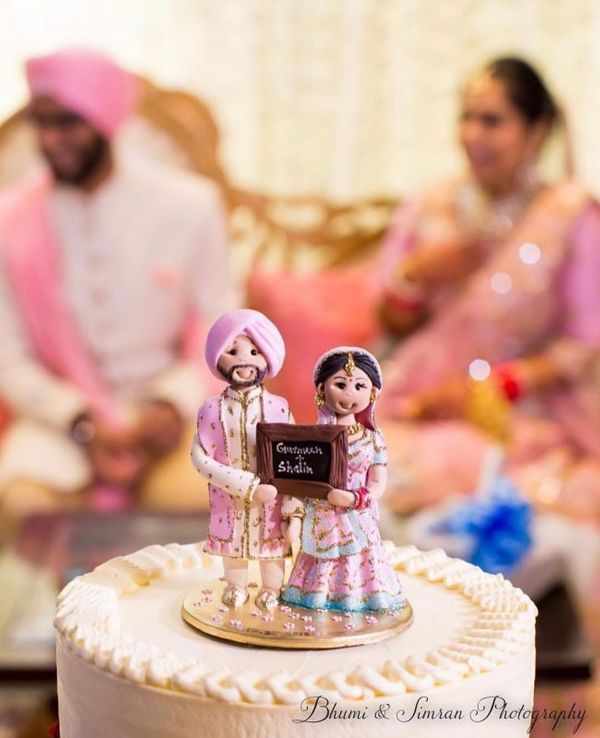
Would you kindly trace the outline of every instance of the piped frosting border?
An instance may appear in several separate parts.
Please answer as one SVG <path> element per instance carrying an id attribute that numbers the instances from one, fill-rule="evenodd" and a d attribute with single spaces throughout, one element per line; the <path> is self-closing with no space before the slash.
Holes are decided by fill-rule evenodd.
<path id="1" fill-rule="evenodd" d="M 390 659 L 378 666 L 361 666 L 351 671 L 340 670 L 294 678 L 282 671 L 265 676 L 251 671 L 235 672 L 227 668 L 210 671 L 201 662 L 182 659 L 121 632 L 117 603 L 120 596 L 152 583 L 156 579 L 187 568 L 216 568 L 220 561 L 204 553 L 201 543 L 185 545 L 150 546 L 129 555 L 109 560 L 91 572 L 75 579 L 64 588 L 58 598 L 55 626 L 70 648 L 85 660 L 114 675 L 134 682 L 232 703 L 296 705 L 306 698 L 317 693 L 333 700 L 361 700 L 427 690 L 435 686 L 450 684 L 494 669 L 511 661 L 524 649 L 533 646 L 537 610 L 530 599 L 501 575 L 491 575 L 466 562 L 448 557 L 440 548 L 423 553 L 413 546 L 396 547 L 387 542 L 388 552 L 395 569 L 455 591 L 476 607 L 477 615 L 467 631 L 453 642 L 429 652 L 424 656 L 408 656 L 400 660 Z"/>

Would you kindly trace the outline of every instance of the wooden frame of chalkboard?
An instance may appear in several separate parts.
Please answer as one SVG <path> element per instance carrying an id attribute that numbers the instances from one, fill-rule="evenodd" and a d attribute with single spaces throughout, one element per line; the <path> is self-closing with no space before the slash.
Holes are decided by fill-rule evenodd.
<path id="1" fill-rule="evenodd" d="M 309 497 L 324 499 L 332 488 L 346 489 L 347 483 L 347 434 L 344 426 L 332 425 L 300 425 L 280 423 L 258 423 L 257 428 L 256 444 L 257 450 L 257 470 L 262 482 L 275 485 L 280 493 L 302 498 Z"/>

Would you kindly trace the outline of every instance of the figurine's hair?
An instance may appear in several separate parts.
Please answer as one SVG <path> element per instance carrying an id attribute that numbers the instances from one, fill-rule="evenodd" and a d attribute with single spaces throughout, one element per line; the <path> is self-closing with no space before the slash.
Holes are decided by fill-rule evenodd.
<path id="1" fill-rule="evenodd" d="M 322 363 L 315 378 L 315 387 L 324 382 L 335 373 L 343 369 L 348 360 L 348 352 L 345 351 L 328 356 Z M 371 357 L 363 353 L 353 350 L 352 355 L 356 366 L 366 373 L 373 384 L 377 389 L 381 389 L 381 382 L 378 368 Z"/>

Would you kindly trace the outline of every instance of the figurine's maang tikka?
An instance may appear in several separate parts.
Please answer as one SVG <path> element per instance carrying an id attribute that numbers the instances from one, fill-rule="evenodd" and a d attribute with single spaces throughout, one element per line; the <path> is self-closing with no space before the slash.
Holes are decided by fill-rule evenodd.
<path id="1" fill-rule="evenodd" d="M 348 356 L 346 364 L 344 366 L 344 370 L 347 376 L 351 377 L 356 367 L 353 356 L 352 352 L 348 352 Z"/>

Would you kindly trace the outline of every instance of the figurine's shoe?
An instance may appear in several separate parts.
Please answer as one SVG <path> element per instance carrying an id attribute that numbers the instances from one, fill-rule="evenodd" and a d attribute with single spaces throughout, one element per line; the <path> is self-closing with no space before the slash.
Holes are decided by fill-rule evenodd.
<path id="1" fill-rule="evenodd" d="M 222 599 L 222 603 L 228 607 L 236 608 L 242 606 L 248 600 L 249 594 L 246 588 L 238 585 L 228 584 L 223 592 Z"/>
<path id="2" fill-rule="evenodd" d="M 255 604 L 262 609 L 267 611 L 275 609 L 279 602 L 278 592 L 272 589 L 263 588 L 256 597 Z"/>

